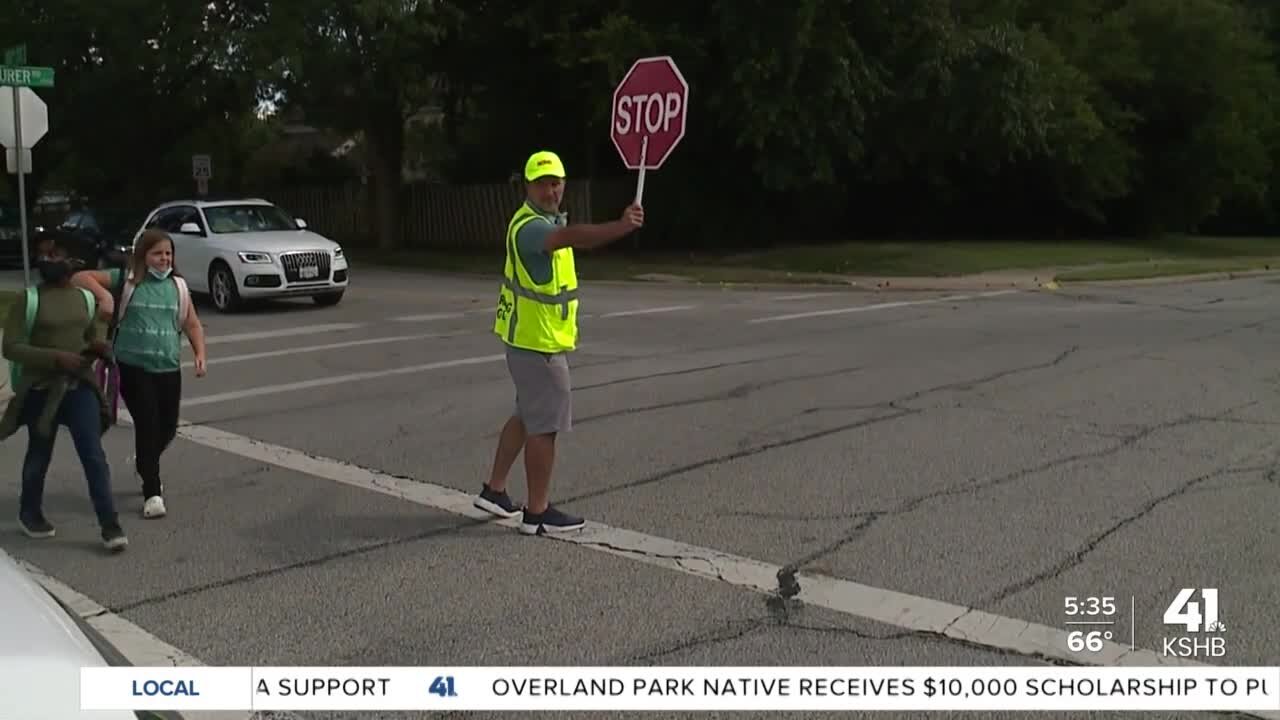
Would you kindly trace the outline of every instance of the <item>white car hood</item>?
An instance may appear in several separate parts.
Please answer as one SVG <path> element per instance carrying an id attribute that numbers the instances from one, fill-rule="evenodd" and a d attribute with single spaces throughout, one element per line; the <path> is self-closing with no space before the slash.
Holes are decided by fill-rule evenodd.
<path id="1" fill-rule="evenodd" d="M 319 250 L 332 252 L 338 248 L 338 244 L 306 229 L 297 231 L 284 231 L 211 234 L 210 238 L 218 247 L 233 251 L 256 251 L 274 253 L 308 250 Z"/>
<path id="2" fill-rule="evenodd" d="M 72 618 L 10 555 L 0 549 L 0 646 L 0 694 L 11 717 L 30 718 L 93 718 L 99 720 L 133 720 L 133 713 L 124 711 L 80 711 L 80 668 L 85 667 L 109 667 L 107 662 Z"/>

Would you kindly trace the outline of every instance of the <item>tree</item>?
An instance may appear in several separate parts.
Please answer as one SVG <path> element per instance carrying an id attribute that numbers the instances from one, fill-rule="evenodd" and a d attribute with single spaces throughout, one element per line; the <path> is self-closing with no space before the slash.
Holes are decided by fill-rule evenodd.
<path id="1" fill-rule="evenodd" d="M 265 94 L 284 106 L 301 108 L 310 121 L 362 136 L 371 162 L 379 242 L 384 247 L 394 247 L 401 243 L 402 169 L 406 120 L 436 96 L 434 85 L 441 67 L 438 49 L 448 32 L 460 24 L 463 15 L 452 3 L 435 0 L 287 0 L 273 1 L 269 30 L 259 37 L 254 54 L 271 60 Z"/>
<path id="2" fill-rule="evenodd" d="M 1280 84 L 1272 51 L 1241 4 L 1229 0 L 1131 0 L 1117 13 L 1132 26 L 1144 67 L 1151 73 L 1120 92 L 1140 118 L 1133 136 L 1134 147 L 1141 155 L 1141 185 L 1136 189 L 1128 212 L 1140 229 L 1195 231 L 1200 223 L 1218 213 L 1224 202 L 1234 199 L 1256 200 L 1265 196 L 1272 171 L 1272 141 L 1278 119 L 1273 98 L 1280 97 Z"/>
<path id="3" fill-rule="evenodd" d="M 239 50 L 257 27 L 265 0 L 157 4 L 140 0 L 117 0 L 111 3 L 84 3 L 73 0 L 15 0 L 19 6 L 8 12 L 24 20 L 20 27 L 8 23 L 0 33 L 1 44 L 26 43 L 30 62 L 56 67 L 56 87 L 41 93 L 49 106 L 50 132 L 34 150 L 29 197 L 33 199 L 49 178 L 57 177 L 72 188 L 102 202 L 154 201 L 154 191 L 190 174 L 189 166 L 166 165 L 159 158 L 193 132 L 219 123 L 232 122 L 254 97 L 254 79 Z"/>

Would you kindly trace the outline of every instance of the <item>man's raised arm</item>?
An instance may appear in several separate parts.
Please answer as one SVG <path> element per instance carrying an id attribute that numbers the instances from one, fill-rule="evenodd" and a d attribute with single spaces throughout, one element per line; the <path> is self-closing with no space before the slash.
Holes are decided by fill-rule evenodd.
<path id="1" fill-rule="evenodd" d="M 558 228 L 547 235 L 546 248 L 549 253 L 565 247 L 572 247 L 578 249 L 590 249 L 608 244 L 628 235 L 633 231 L 643 226 L 644 212 L 642 208 L 633 204 L 626 209 L 620 219 L 608 223 L 571 225 Z"/>

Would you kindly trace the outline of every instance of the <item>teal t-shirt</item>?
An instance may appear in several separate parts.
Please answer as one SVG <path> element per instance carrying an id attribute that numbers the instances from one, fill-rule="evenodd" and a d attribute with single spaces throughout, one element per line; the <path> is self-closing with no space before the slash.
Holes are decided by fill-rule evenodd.
<path id="1" fill-rule="evenodd" d="M 550 281 L 552 274 L 552 256 L 546 249 L 546 237 L 553 231 L 565 225 L 565 216 L 561 214 L 547 214 L 531 204 L 528 206 L 539 214 L 540 219 L 535 219 L 524 224 L 517 233 L 515 239 L 518 253 L 522 262 L 533 281 L 540 284 Z"/>
<path id="2" fill-rule="evenodd" d="M 176 283 L 171 279 L 159 280 L 148 273 L 134 291 L 118 328 L 114 346 L 115 355 L 118 362 L 140 367 L 150 372 L 172 372 L 181 370 L 181 335 L 174 322 L 179 308 L 179 296 Z M 119 285 L 121 269 L 109 270 L 111 287 Z"/>

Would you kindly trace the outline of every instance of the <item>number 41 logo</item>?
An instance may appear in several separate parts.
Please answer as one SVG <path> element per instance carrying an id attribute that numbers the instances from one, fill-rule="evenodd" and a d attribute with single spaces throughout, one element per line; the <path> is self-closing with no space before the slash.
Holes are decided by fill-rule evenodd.
<path id="1" fill-rule="evenodd" d="M 1193 588 L 1184 588 L 1179 591 L 1174 600 L 1164 612 L 1163 620 L 1166 625 L 1184 625 L 1187 632 L 1222 632 L 1226 627 L 1218 618 L 1218 590 L 1214 588 L 1204 588 L 1199 590 L 1203 603 L 1203 616 L 1201 612 L 1201 603 L 1191 600 L 1197 590 Z"/>
<path id="2" fill-rule="evenodd" d="M 454 676 L 437 676 L 430 685 L 428 692 L 432 694 L 436 694 L 442 697 L 453 697 L 457 696 L 455 688 Z"/>

